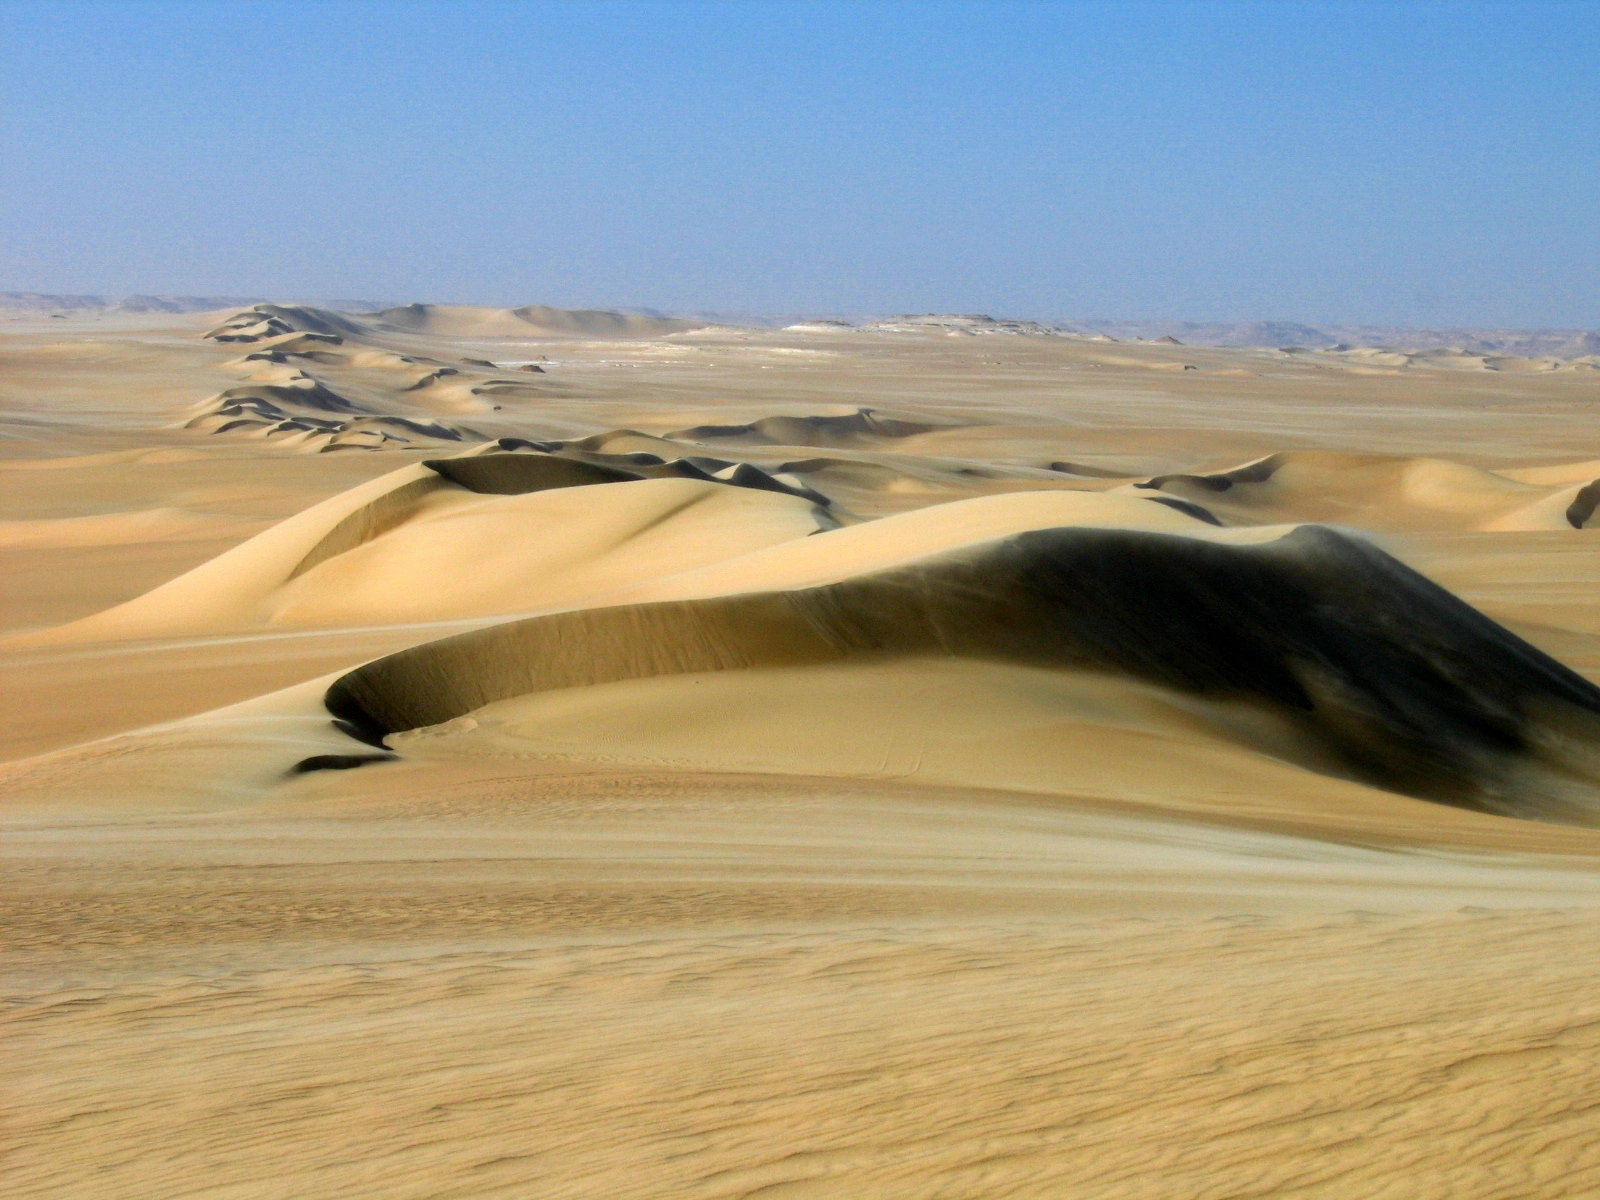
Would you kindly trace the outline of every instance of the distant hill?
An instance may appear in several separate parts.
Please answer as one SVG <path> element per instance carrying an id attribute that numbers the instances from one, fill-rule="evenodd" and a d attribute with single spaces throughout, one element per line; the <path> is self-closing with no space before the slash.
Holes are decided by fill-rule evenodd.
<path id="1" fill-rule="evenodd" d="M 1276 321 L 1203 323 L 1186 321 L 1066 321 L 1062 327 L 1081 334 L 1111 336 L 1120 340 L 1174 338 L 1189 345 L 1331 348 L 1342 346 L 1384 347 L 1413 350 L 1457 348 L 1474 353 L 1540 357 L 1574 358 L 1600 354 L 1600 331 L 1546 329 L 1530 330 L 1484 328 L 1420 328 L 1350 325 L 1314 325 Z"/>
<path id="2" fill-rule="evenodd" d="M 1046 321 L 967 314 L 828 315 L 827 324 L 887 331 L 942 329 L 952 333 L 1070 334 L 1150 341 L 1168 338 L 1196 346 L 1297 347 L 1320 349 L 1375 347 L 1405 351 L 1459 349 L 1470 354 L 1569 359 L 1600 355 L 1600 331 L 1571 329 L 1431 328 L 1304 323 L 1285 321 L 1217 322 L 1077 319 Z M 334 312 L 361 314 L 390 329 L 472 336 L 651 337 L 716 324 L 777 327 L 821 319 L 817 314 L 768 315 L 706 312 L 666 314 L 652 310 L 571 310 L 532 305 L 507 309 L 340 298 L 311 300 L 303 303 Z M 125 296 L 0 292 L 0 312 L 42 315 L 90 310 L 180 314 L 249 307 L 265 301 L 262 297 L 136 294 Z"/>
<path id="3" fill-rule="evenodd" d="M 413 304 L 365 314 L 377 327 L 461 337 L 507 337 L 552 336 L 604 338 L 652 337 L 704 327 L 706 322 L 607 310 L 565 309 L 534 305 L 509 309 L 454 305 Z"/>
<path id="4" fill-rule="evenodd" d="M 0 292 L 0 311 L 48 314 L 54 312 L 68 312 L 90 310 L 113 310 L 127 312 L 195 313 L 250 306 L 265 301 L 261 296 L 132 295 L 120 296 L 39 293 L 33 292 Z M 376 311 L 392 306 L 390 301 L 374 300 L 334 299 L 313 301 L 320 306 L 338 311 Z"/>
<path id="5" fill-rule="evenodd" d="M 258 302 L 259 297 L 205 296 L 170 296 L 136 295 L 113 297 L 94 295 L 51 294 L 28 292 L 0 292 L 0 309 L 45 313 L 98 309 L 118 309 L 131 312 L 159 312 L 178 313 L 201 312 L 252 304 Z"/>

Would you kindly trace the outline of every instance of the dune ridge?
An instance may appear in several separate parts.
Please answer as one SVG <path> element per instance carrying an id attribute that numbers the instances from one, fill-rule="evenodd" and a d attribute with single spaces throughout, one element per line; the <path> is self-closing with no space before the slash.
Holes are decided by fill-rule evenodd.
<path id="1" fill-rule="evenodd" d="M 540 443 L 504 437 L 495 445 L 506 453 L 490 453 L 427 461 L 425 465 L 470 490 L 498 494 L 520 494 L 550 487 L 657 478 L 685 478 L 778 492 L 806 499 L 826 510 L 831 500 L 790 473 L 766 471 L 752 464 L 701 456 L 684 456 L 668 460 L 644 451 L 616 454 L 585 450 L 558 442 Z"/>
<path id="2" fill-rule="evenodd" d="M 1593 469 L 1589 464 L 1553 469 L 1494 471 L 1435 458 L 1340 454 L 1323 451 L 1278 452 L 1231 469 L 1205 474 L 1168 474 L 1131 484 L 1133 490 L 1156 491 L 1204 506 L 1230 524 L 1293 520 L 1340 520 L 1372 529 L 1432 527 L 1504 531 L 1586 527 L 1595 509 L 1583 499 L 1585 486 L 1567 479 L 1575 468 L 1583 479 Z"/>
<path id="3" fill-rule="evenodd" d="M 477 442 L 485 439 L 477 430 L 439 418 L 443 414 L 491 412 L 494 406 L 478 398 L 489 391 L 479 380 L 452 381 L 423 397 L 406 397 L 461 372 L 435 360 L 376 347 L 362 348 L 372 331 L 346 315 L 297 306 L 261 305 L 207 331 L 203 337 L 222 343 L 247 343 L 253 349 L 227 366 L 246 376 L 247 383 L 224 390 L 194 405 L 182 427 L 213 435 L 244 434 L 297 450 L 320 452 L 397 448 L 416 442 Z M 337 373 L 351 368 L 388 373 L 388 394 L 374 393 L 377 405 L 348 397 L 314 372 Z"/>
<path id="4" fill-rule="evenodd" d="M 649 577 L 655 554 L 674 553 L 683 571 L 780 541 L 838 527 L 813 493 L 786 486 L 753 468 L 718 476 L 699 470 L 621 469 L 543 453 L 495 453 L 424 462 L 404 467 L 308 509 L 138 598 L 69 625 L 13 639 L 15 645 L 50 645 L 104 639 L 133 639 L 354 620 L 367 625 L 521 612 L 591 595 L 601 578 L 626 587 Z M 613 504 L 591 502 L 587 494 L 600 482 L 630 489 Z M 620 555 L 635 565 L 615 577 L 604 564 Z M 563 580 L 591 578 L 588 588 Z"/>
<path id="5" fill-rule="evenodd" d="M 264 303 L 235 314 L 205 332 L 202 336 L 223 343 L 257 343 L 290 334 L 313 334 L 342 337 L 358 337 L 367 331 L 361 323 L 346 314 L 302 305 L 284 305 Z"/>
<path id="6" fill-rule="evenodd" d="M 839 415 L 779 416 L 763 418 L 746 424 L 724 425 L 702 425 L 666 434 L 668 438 L 692 440 L 745 441 L 771 445 L 835 447 L 869 444 L 879 440 L 909 437 L 951 426 L 902 420 L 880 415 L 870 408 L 859 408 L 853 413 Z"/>

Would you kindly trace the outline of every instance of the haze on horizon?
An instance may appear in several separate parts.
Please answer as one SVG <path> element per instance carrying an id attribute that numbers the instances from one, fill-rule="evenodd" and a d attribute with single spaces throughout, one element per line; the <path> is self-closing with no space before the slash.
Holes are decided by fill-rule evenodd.
<path id="1" fill-rule="evenodd" d="M 215 3 L 9 4 L 2 5 L 3 169 L 0 173 L 0 291 L 385 297 L 439 301 L 758 312 L 986 311 L 1023 316 L 1579 328 L 1600 325 L 1600 66 L 1600 9 L 1578 4 L 1385 4 L 281 4 L 268 11 Z"/>

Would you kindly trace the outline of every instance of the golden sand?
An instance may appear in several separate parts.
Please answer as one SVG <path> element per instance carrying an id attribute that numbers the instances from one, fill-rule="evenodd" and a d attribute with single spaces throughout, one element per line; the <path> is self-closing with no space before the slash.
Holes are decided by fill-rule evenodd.
<path id="1" fill-rule="evenodd" d="M 1023 334 L 950 337 L 942 328 L 742 330 L 601 314 L 415 306 L 373 319 L 291 308 L 7 322 L 0 339 L 0 518 L 4 932 L 3 1123 L 11 1191 L 37 1197 L 1557 1197 L 1600 1193 L 1600 1002 L 1593 998 L 1600 907 L 1600 743 L 1588 704 L 1600 674 L 1600 374 L 1591 363 L 1427 354 L 1210 349 Z"/>

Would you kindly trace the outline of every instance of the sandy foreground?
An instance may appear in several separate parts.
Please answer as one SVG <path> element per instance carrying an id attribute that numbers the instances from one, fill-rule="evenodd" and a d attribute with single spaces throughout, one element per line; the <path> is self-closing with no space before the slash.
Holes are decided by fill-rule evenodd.
<path id="1" fill-rule="evenodd" d="M 276 306 L 196 317 L 108 312 L 0 321 L 0 665 L 6 684 L 0 747 L 5 1191 L 27 1197 L 1581 1197 L 1600 1190 L 1600 421 L 1600 363 L 1471 355 L 1226 349 L 991 332 L 982 323 L 744 330 L 554 310 L 404 309 L 363 317 Z"/>

